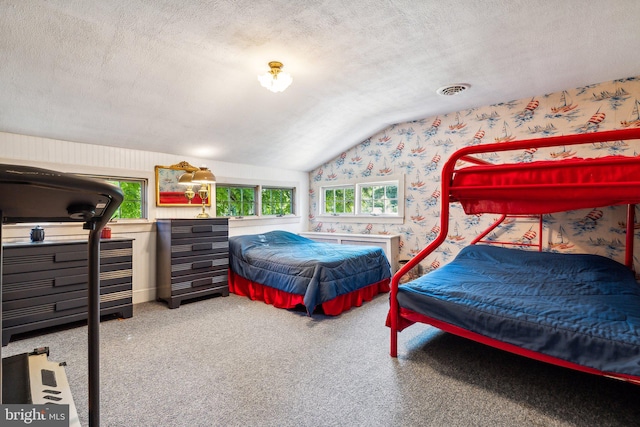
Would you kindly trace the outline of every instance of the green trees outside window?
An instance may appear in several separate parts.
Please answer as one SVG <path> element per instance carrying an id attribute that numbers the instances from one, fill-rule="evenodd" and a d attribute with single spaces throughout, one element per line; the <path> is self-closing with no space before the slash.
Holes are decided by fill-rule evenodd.
<path id="1" fill-rule="evenodd" d="M 294 203 L 295 197 L 294 188 L 250 186 L 216 184 L 216 216 L 221 217 L 237 217 L 256 216 L 260 215 L 265 216 L 282 216 L 295 213 L 295 208 Z M 261 206 L 259 213 L 258 206 Z"/>
<path id="2" fill-rule="evenodd" d="M 239 216 L 250 216 L 255 215 L 256 210 L 255 191 L 255 187 L 230 186 L 220 185 L 216 185 L 216 216 L 220 217 Z"/>
<path id="3" fill-rule="evenodd" d="M 321 188 L 323 199 L 320 205 L 319 214 L 324 215 L 356 216 L 363 215 L 393 217 L 401 217 L 403 213 L 401 202 L 403 196 L 399 178 L 394 180 L 362 182 L 361 183 L 329 185 Z"/>
<path id="4" fill-rule="evenodd" d="M 333 187 L 331 188 L 325 188 L 324 195 L 325 199 L 324 208 L 325 213 L 330 214 L 353 214 L 355 207 L 355 189 L 352 187 Z"/>
<path id="5" fill-rule="evenodd" d="M 396 185 L 373 185 L 371 186 L 361 186 L 361 212 L 364 213 L 377 215 L 378 214 L 398 214 L 398 189 Z"/>
<path id="6" fill-rule="evenodd" d="M 281 216 L 294 213 L 293 204 L 293 188 L 262 188 L 261 195 L 261 209 L 262 215 L 274 215 Z"/>
<path id="7" fill-rule="evenodd" d="M 124 194 L 124 199 L 122 203 L 111 219 L 140 219 L 146 217 L 146 211 L 145 206 L 146 202 L 144 196 L 146 193 L 146 180 L 129 180 L 121 179 L 117 180 L 113 179 L 108 179 L 107 181 L 112 184 L 121 188 Z"/>

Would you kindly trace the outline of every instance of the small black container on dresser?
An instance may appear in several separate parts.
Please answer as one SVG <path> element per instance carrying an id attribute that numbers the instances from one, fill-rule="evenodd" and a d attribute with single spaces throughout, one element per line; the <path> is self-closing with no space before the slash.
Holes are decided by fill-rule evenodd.
<path id="1" fill-rule="evenodd" d="M 218 294 L 225 296 L 229 295 L 228 280 L 228 218 L 209 218 L 207 219 L 157 219 L 157 298 L 168 303 L 169 308 L 178 308 L 183 300 L 204 296 Z"/>
<path id="2" fill-rule="evenodd" d="M 88 253 L 86 241 L 51 241 L 32 243 L 7 243 L 3 245 L 2 296 L 2 346 L 7 345 L 14 334 L 33 331 L 52 326 L 60 325 L 87 319 L 88 305 Z M 100 315 L 115 314 L 122 318 L 129 318 L 133 316 L 132 293 L 132 239 L 119 239 L 100 242 Z"/>

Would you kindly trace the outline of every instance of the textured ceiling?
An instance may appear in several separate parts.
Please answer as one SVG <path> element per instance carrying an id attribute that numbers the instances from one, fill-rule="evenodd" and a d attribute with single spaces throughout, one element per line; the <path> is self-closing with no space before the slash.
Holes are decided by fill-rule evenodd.
<path id="1" fill-rule="evenodd" d="M 639 75 L 640 0 L 526 0 L 325 0 L 313 1 L 269 0 L 0 0 L 0 131 L 95 144 L 132 148 L 221 161 L 275 166 L 299 171 L 310 171 L 390 124 L 622 78 Z M 295 81 L 284 93 L 273 94 L 260 86 L 255 75 L 265 72 L 269 61 L 280 60 Z M 469 83 L 472 88 L 458 95 L 443 98 L 435 90 L 449 83 Z"/>

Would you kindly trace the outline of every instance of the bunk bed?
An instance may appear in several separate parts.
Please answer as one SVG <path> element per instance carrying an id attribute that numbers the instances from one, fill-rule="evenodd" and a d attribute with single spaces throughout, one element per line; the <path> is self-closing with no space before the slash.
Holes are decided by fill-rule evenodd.
<path id="1" fill-rule="evenodd" d="M 229 238 L 229 292 L 273 305 L 278 308 L 294 308 L 299 305 L 303 305 L 310 316 L 317 307 L 321 307 L 324 314 L 334 316 L 370 300 L 379 293 L 388 292 L 391 275 L 390 265 L 382 249 L 377 247 L 345 245 L 314 241 L 305 237 L 284 231 L 277 230 L 262 234 L 235 236 Z"/>
<path id="2" fill-rule="evenodd" d="M 527 163 L 489 162 L 487 154 L 516 150 L 535 150 L 591 144 L 611 144 L 629 140 L 640 140 L 640 129 L 626 129 L 465 147 L 455 152 L 442 168 L 440 230 L 436 238 L 393 276 L 387 325 L 391 328 L 390 354 L 397 358 L 399 332 L 417 322 L 429 324 L 445 331 L 530 358 L 589 373 L 640 384 L 640 290 L 633 271 L 634 204 L 640 202 L 640 157 L 611 156 L 596 158 L 546 160 Z M 625 265 L 599 255 L 544 252 L 541 242 L 534 251 L 506 245 L 492 246 L 486 236 L 510 216 L 538 215 L 542 231 L 542 214 L 626 204 Z M 449 225 L 450 204 L 460 202 L 466 214 L 499 213 L 498 219 L 450 262 L 413 281 L 399 285 L 400 278 L 445 242 Z"/>

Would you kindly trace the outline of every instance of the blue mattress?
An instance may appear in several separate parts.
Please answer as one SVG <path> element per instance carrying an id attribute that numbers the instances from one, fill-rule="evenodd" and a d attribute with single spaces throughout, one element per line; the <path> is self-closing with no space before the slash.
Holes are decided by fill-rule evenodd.
<path id="1" fill-rule="evenodd" d="M 398 302 L 401 307 L 496 340 L 605 372 L 640 376 L 640 289 L 631 271 L 622 264 L 597 255 L 536 252 L 481 245 L 465 247 L 451 263 L 398 288 Z"/>
<path id="2" fill-rule="evenodd" d="M 261 234 L 237 236 L 229 238 L 230 267 L 233 272 L 251 281 L 293 294 L 304 295 L 304 303 L 309 313 L 322 303 L 380 281 L 391 277 L 390 265 L 382 249 L 376 247 L 343 245 L 317 242 L 295 234 L 283 231 L 274 231 Z"/>

